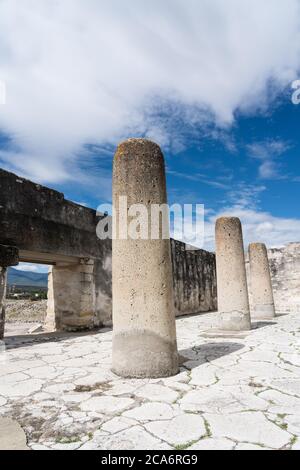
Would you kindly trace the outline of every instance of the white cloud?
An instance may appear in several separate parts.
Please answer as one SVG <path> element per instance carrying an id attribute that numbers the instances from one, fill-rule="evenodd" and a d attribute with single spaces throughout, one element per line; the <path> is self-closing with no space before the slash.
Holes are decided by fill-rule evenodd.
<path id="1" fill-rule="evenodd" d="M 248 184 L 244 182 L 239 182 L 241 183 L 236 184 L 234 188 L 227 192 L 226 197 L 227 203 L 229 203 L 236 207 L 244 208 L 249 209 L 253 209 L 257 207 L 260 201 L 260 195 L 266 190 L 266 186 L 260 185 Z"/>
<path id="2" fill-rule="evenodd" d="M 205 225 L 205 241 L 207 249 L 214 249 L 214 230 L 216 217 L 225 216 L 231 216 L 240 218 L 243 226 L 243 230 L 245 249 L 247 249 L 248 244 L 252 242 L 261 242 L 266 243 L 268 247 L 280 247 L 292 242 L 300 242 L 300 219 L 287 218 L 281 217 L 276 217 L 267 212 L 253 209 L 247 209 L 240 206 L 231 206 L 233 207 L 224 208 L 209 219 Z"/>
<path id="3" fill-rule="evenodd" d="M 20 271 L 30 272 L 39 273 L 47 273 L 49 269 L 49 267 L 47 266 L 34 264 L 28 263 L 20 263 L 19 265 L 14 268 Z"/>
<path id="4" fill-rule="evenodd" d="M 265 179 L 281 179 L 282 176 L 279 173 L 278 165 L 274 162 L 269 160 L 261 164 L 259 168 L 259 174 L 260 178 Z"/>
<path id="5" fill-rule="evenodd" d="M 282 173 L 281 168 L 281 164 L 277 159 L 290 149 L 291 145 L 287 142 L 280 140 L 272 139 L 274 140 L 268 140 L 247 145 L 247 150 L 250 157 L 260 161 L 259 172 L 259 177 L 262 179 L 284 179 L 286 176 Z"/>
<path id="6" fill-rule="evenodd" d="M 227 198 L 228 204 L 217 211 L 209 212 L 205 224 L 205 249 L 214 250 L 215 246 L 215 225 L 216 219 L 222 216 L 238 217 L 242 221 L 245 250 L 250 243 L 257 242 L 263 242 L 269 247 L 280 247 L 292 242 L 300 242 L 300 219 L 294 218 L 277 217 L 266 211 L 260 209 L 260 196 L 267 188 L 261 185 L 251 185 L 240 182 L 236 189 L 227 193 Z"/>
<path id="7" fill-rule="evenodd" d="M 277 217 L 266 211 L 260 209 L 260 196 L 267 188 L 259 185 L 253 185 L 241 183 L 233 190 L 226 193 L 226 202 L 219 210 L 214 210 L 205 206 L 204 241 L 204 245 L 196 244 L 197 248 L 203 248 L 211 251 L 215 251 L 215 223 L 218 218 L 223 216 L 236 217 L 240 218 L 243 227 L 244 245 L 246 250 L 249 244 L 253 242 L 263 242 L 269 247 L 281 247 L 292 242 L 300 242 L 300 219 L 294 218 Z M 191 235 L 193 232 L 192 223 L 189 228 Z"/>
<path id="8" fill-rule="evenodd" d="M 280 156 L 286 152 L 290 148 L 290 144 L 284 141 L 276 139 L 268 140 L 247 145 L 248 152 L 251 157 L 260 160 L 268 160 Z"/>
<path id="9" fill-rule="evenodd" d="M 231 125 L 235 110 L 247 111 L 267 106 L 269 83 L 277 91 L 296 78 L 300 65 L 300 0 L 171 0 L 144 2 L 140 0 L 66 0 L 59 2 L 49 0 L 0 0 L 0 79 L 6 82 L 7 102 L 0 110 L 0 130 L 12 137 L 11 146 L 1 151 L 0 157 L 6 167 L 38 180 L 56 182 L 78 177 L 78 154 L 85 143 L 115 145 L 118 140 L 131 135 L 145 134 L 156 139 L 165 146 L 174 146 L 178 150 L 187 144 L 178 124 L 183 122 L 192 129 L 213 119 L 220 126 Z"/>
<path id="10" fill-rule="evenodd" d="M 196 172 L 191 174 L 178 171 L 170 169 L 167 169 L 167 174 L 171 175 L 180 179 L 186 179 L 186 180 L 204 184 L 219 189 L 225 190 L 230 188 L 230 185 L 228 183 L 226 184 L 221 181 L 208 179 L 207 176 L 204 175 Z"/>

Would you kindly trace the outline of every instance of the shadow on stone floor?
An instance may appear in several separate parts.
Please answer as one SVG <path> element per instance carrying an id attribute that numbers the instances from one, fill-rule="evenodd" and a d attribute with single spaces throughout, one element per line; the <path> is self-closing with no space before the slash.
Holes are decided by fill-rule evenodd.
<path id="1" fill-rule="evenodd" d="M 218 312 L 216 311 L 210 311 L 206 312 L 200 312 L 187 314 L 185 313 L 181 315 L 176 315 L 176 320 L 191 319 L 189 318 L 201 317 L 201 316 L 203 317 L 210 314 L 218 314 Z"/>
<path id="2" fill-rule="evenodd" d="M 209 343 L 198 346 L 192 348 L 179 351 L 180 365 L 192 369 L 204 364 L 223 357 L 236 352 L 246 347 L 242 343 L 227 342 L 222 343 Z"/>
<path id="3" fill-rule="evenodd" d="M 273 321 L 253 321 L 252 324 L 252 330 L 263 328 L 270 326 L 278 325 L 277 324 L 277 323 Z"/>
<path id="4" fill-rule="evenodd" d="M 16 349 L 22 347 L 30 346 L 34 344 L 40 344 L 47 343 L 58 342 L 73 338 L 88 337 L 112 331 L 112 328 L 102 328 L 89 331 L 79 332 L 44 332 L 39 334 L 12 336 L 8 336 L 4 337 L 4 341 L 6 350 Z"/>

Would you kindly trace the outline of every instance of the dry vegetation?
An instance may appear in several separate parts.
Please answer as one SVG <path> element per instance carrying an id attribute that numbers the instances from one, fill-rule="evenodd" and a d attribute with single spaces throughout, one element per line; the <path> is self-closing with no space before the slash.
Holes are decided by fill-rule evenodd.
<path id="1" fill-rule="evenodd" d="M 47 304 L 46 300 L 35 301 L 27 300 L 6 300 L 6 322 L 17 322 L 28 323 L 34 322 L 42 323 L 45 319 Z"/>

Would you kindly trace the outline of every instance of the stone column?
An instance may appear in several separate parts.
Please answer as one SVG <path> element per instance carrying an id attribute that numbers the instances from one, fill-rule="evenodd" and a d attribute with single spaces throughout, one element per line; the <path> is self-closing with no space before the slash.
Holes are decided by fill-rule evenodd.
<path id="1" fill-rule="evenodd" d="M 249 245 L 250 284 L 252 305 L 251 312 L 251 316 L 255 319 L 275 319 L 275 311 L 273 293 L 270 272 L 267 250 L 266 246 L 261 243 L 254 243 Z"/>
<path id="2" fill-rule="evenodd" d="M 116 217 L 116 236 L 113 242 L 112 269 L 113 283 L 113 371 L 122 377 L 143 378 L 169 377 L 178 373 L 178 360 L 172 279 L 171 253 L 169 235 L 163 239 L 161 227 L 160 227 L 158 239 L 122 239 L 119 229 L 124 231 L 127 215 L 129 225 L 133 218 L 128 215 L 129 208 L 134 204 L 143 204 L 147 209 L 149 222 L 149 214 L 152 204 L 160 205 L 167 202 L 164 159 L 160 149 L 155 143 L 142 139 L 131 139 L 119 145 L 114 160 L 113 183 L 113 200 Z M 119 206 L 121 196 L 128 198 L 124 216 Z M 129 233 L 127 228 L 125 236 Z"/>
<path id="3" fill-rule="evenodd" d="M 216 252 L 217 274 L 218 308 L 220 319 L 220 329 L 227 331 L 242 331 L 251 329 L 250 313 L 247 283 L 243 242 L 242 228 L 240 220 L 234 217 L 222 217 L 217 220 L 216 225 Z"/>
<path id="4" fill-rule="evenodd" d="M 57 264 L 50 269 L 48 280 L 48 294 L 47 313 L 45 325 L 47 330 L 55 330 L 78 331 L 92 328 L 94 326 L 95 308 L 94 260 L 82 260 L 77 264 Z"/>
<path id="5" fill-rule="evenodd" d="M 5 300 L 6 296 L 7 274 L 7 268 L 10 266 L 14 266 L 18 265 L 19 261 L 19 253 L 17 248 L 8 246 L 0 245 L 0 340 L 4 338 L 5 320 Z"/>

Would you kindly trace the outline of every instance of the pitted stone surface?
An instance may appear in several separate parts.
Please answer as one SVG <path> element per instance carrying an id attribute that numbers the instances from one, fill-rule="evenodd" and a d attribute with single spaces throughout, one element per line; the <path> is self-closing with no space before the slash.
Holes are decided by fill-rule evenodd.
<path id="1" fill-rule="evenodd" d="M 190 414 L 183 414 L 169 421 L 160 421 L 152 422 L 144 427 L 152 434 L 166 441 L 173 446 L 181 446 L 185 444 L 189 445 L 188 443 L 199 440 L 204 437 L 207 433 L 204 420 L 201 416 Z"/>
<path id="2" fill-rule="evenodd" d="M 0 450 L 4 451 L 15 450 L 28 450 L 26 443 L 26 436 L 24 432 L 20 426 L 18 422 L 8 418 L 0 418 Z"/>
<path id="3" fill-rule="evenodd" d="M 179 397 L 179 393 L 167 387 L 157 384 L 148 384 L 143 387 L 139 389 L 136 393 L 137 396 L 151 401 L 161 401 L 171 403 L 176 401 Z"/>
<path id="4" fill-rule="evenodd" d="M 171 420 L 179 412 L 178 410 L 176 414 L 176 409 L 175 407 L 165 403 L 146 403 L 138 407 L 124 413 L 123 416 L 131 418 L 141 422 L 153 421 L 166 420 Z"/>
<path id="5" fill-rule="evenodd" d="M 248 292 L 245 261 L 243 239 L 242 226 L 240 220 L 235 217 L 222 217 L 217 219 L 215 230 L 217 278 L 219 329 L 229 332 L 246 331 L 251 330 L 251 324 Z"/>
<path id="6" fill-rule="evenodd" d="M 234 442 L 227 439 L 218 439 L 206 438 L 208 439 L 203 439 L 194 444 L 188 448 L 189 451 L 196 450 L 202 450 L 206 451 L 217 450 L 234 450 L 236 444 Z"/>
<path id="7" fill-rule="evenodd" d="M 238 441 L 246 442 L 254 444 L 256 443 L 273 448 L 282 448 L 290 444 L 290 434 L 278 426 L 267 419 L 262 413 L 251 411 L 247 412 L 225 415 L 210 415 L 209 420 L 212 434 L 218 437 L 227 437 L 233 440 Z"/>
<path id="8" fill-rule="evenodd" d="M 15 419 L 26 433 L 28 447 L 38 450 L 59 449 L 149 449 L 232 450 L 299 449 L 300 437 L 300 378 L 299 355 L 300 317 L 296 312 L 259 325 L 243 339 L 203 338 L 202 332 L 215 322 L 215 314 L 206 314 L 177 320 L 178 343 L 182 369 L 177 376 L 164 379 L 121 379 L 111 372 L 111 331 L 106 329 L 90 335 L 80 334 L 5 338 L 6 350 L 0 357 L 0 417 Z"/>
<path id="9" fill-rule="evenodd" d="M 251 243 L 249 247 L 249 294 L 251 309 L 251 319 L 275 319 L 275 310 L 273 292 L 267 249 L 264 243 Z"/>
<path id="10" fill-rule="evenodd" d="M 161 228 L 158 218 L 151 217 L 151 234 L 147 223 L 139 222 L 139 236 L 132 237 L 130 226 L 125 221 L 132 219 L 131 207 L 142 203 L 147 221 L 154 207 L 166 207 L 167 201 L 165 167 L 164 158 L 158 145 L 146 139 L 129 139 L 119 145 L 114 158 L 113 171 L 113 203 L 116 214 L 114 225 L 115 229 L 115 236 L 112 243 L 112 279 L 113 329 L 112 359 L 113 371 L 120 376 L 126 378 L 162 378 L 176 375 L 179 370 L 175 318 L 173 310 L 174 303 L 171 252 L 168 218 L 163 215 L 164 221 Z M 125 212 L 121 209 L 125 201 Z M 153 238 L 153 229 L 156 233 Z"/>

